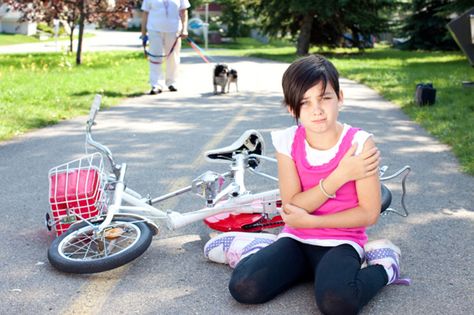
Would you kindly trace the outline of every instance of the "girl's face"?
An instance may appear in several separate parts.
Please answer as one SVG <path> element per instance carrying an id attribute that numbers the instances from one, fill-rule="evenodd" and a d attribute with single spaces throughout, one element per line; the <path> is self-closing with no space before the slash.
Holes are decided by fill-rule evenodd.
<path id="1" fill-rule="evenodd" d="M 342 91 L 340 91 L 339 99 L 331 84 L 327 83 L 325 92 L 322 90 L 323 86 L 322 82 L 319 83 L 306 91 L 301 102 L 300 115 L 300 122 L 307 131 L 320 134 L 330 131 L 335 131 L 336 129 L 339 109 L 342 105 L 343 101 Z"/>

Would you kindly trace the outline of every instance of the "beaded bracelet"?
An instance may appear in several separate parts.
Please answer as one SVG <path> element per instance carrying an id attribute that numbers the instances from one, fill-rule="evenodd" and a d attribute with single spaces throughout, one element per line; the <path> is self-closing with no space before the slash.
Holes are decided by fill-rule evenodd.
<path id="1" fill-rule="evenodd" d="M 336 197 L 336 195 L 335 194 L 331 194 L 327 193 L 327 192 L 324 187 L 323 184 L 323 180 L 325 179 L 321 179 L 319 182 L 319 187 L 322 193 L 328 198 L 332 199 Z"/>

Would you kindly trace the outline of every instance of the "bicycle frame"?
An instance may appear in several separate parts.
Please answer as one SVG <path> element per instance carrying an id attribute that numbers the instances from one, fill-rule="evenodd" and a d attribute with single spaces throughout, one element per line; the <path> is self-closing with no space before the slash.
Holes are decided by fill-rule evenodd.
<path id="1" fill-rule="evenodd" d="M 147 223 L 157 232 L 159 226 L 153 221 L 158 220 L 165 220 L 168 228 L 172 230 L 223 212 L 277 214 L 277 203 L 280 199 L 279 188 L 255 194 L 250 193 L 245 187 L 244 174 L 247 170 L 254 174 L 278 182 L 277 178 L 249 167 L 248 160 L 252 158 L 257 158 L 276 163 L 276 159 L 257 154 L 248 154 L 244 151 L 232 155 L 231 171 L 221 174 L 209 171 L 196 178 L 191 185 L 155 198 L 147 198 L 128 187 L 125 187 L 124 180 L 127 168 L 126 163 L 117 164 L 111 151 L 104 145 L 94 140 L 92 136 L 92 127 L 95 123 L 95 118 L 100 107 L 101 96 L 97 95 L 91 107 L 86 129 L 86 145 L 91 145 L 107 158 L 111 167 L 112 171 L 109 181 L 115 187 L 114 198 L 108 209 L 106 218 L 97 230 L 101 231 L 108 226 L 115 215 L 128 216 L 134 217 Z M 203 190 L 201 194 L 206 201 L 206 207 L 196 210 L 184 213 L 169 210 L 164 211 L 152 205 L 190 191 Z M 384 181 L 392 179 L 405 172 L 402 181 L 402 189 L 401 204 L 403 213 L 388 207 L 385 213 L 392 212 L 405 217 L 409 215 L 405 205 L 406 188 L 405 182 L 411 168 L 406 166 L 390 176 L 383 176 L 388 167 L 384 165 L 379 172 L 380 180 Z M 220 190 L 222 184 L 215 184 L 224 179 L 231 179 L 230 183 Z M 258 206 L 254 205 L 255 201 L 259 201 Z M 122 205 L 123 201 L 130 205 Z"/>
<path id="2" fill-rule="evenodd" d="M 248 160 L 252 158 L 262 159 L 276 163 L 276 160 L 259 154 L 249 154 L 245 151 L 234 154 L 231 166 L 231 171 L 221 174 L 208 171 L 194 180 L 192 185 L 155 198 L 145 198 L 137 192 L 125 186 L 124 181 L 127 168 L 127 163 L 117 164 L 114 159 L 112 152 L 104 145 L 94 140 L 92 136 L 92 127 L 95 123 L 95 118 L 100 107 L 101 96 L 97 95 L 92 105 L 86 129 L 86 145 L 91 145 L 107 158 L 112 170 L 109 182 L 114 184 L 114 194 L 113 202 L 109 206 L 105 220 L 97 227 L 98 233 L 109 225 L 115 215 L 132 216 L 149 224 L 156 232 L 158 227 L 154 220 L 165 220 L 168 228 L 172 230 L 223 212 L 236 211 L 240 213 L 261 213 L 266 214 L 277 213 L 277 201 L 280 200 L 279 189 L 275 189 L 255 194 L 250 193 L 245 187 L 244 174 L 247 169 L 257 175 L 271 180 L 278 181 L 276 177 L 254 170 L 248 166 Z M 203 208 L 185 213 L 181 213 L 174 211 L 164 211 L 152 206 L 157 203 L 193 190 L 197 190 L 201 187 L 204 191 L 203 196 L 206 200 L 207 206 Z M 215 182 L 228 178 L 232 181 L 220 191 L 220 187 L 216 187 Z M 256 201 L 260 201 L 258 206 L 252 205 Z M 121 205 L 124 200 L 129 206 Z"/>

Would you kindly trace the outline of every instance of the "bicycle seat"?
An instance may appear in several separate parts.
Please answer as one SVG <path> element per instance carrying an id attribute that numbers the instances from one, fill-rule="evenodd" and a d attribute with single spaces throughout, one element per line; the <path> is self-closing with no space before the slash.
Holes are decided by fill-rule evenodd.
<path id="1" fill-rule="evenodd" d="M 205 152 L 205 157 L 207 161 L 214 162 L 228 162 L 233 160 L 233 153 L 241 153 L 245 151 L 250 155 L 251 154 L 265 155 L 265 150 L 264 152 L 265 146 L 263 136 L 257 130 L 251 129 L 244 132 L 235 142 L 230 145 L 225 147 L 212 150 Z M 255 169 L 260 163 L 260 159 L 253 157 L 248 160 L 249 166 Z"/>

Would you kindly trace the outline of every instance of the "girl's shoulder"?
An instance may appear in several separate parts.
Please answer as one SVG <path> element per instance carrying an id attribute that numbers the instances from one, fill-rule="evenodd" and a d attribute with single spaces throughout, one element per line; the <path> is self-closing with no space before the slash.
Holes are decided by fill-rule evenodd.
<path id="1" fill-rule="evenodd" d="M 272 142 L 274 146 L 276 151 L 279 153 L 281 153 L 291 157 L 291 150 L 296 131 L 298 127 L 299 126 L 292 126 L 287 128 L 279 130 L 273 131 L 271 133 Z"/>
<path id="2" fill-rule="evenodd" d="M 356 127 L 357 130 L 354 135 L 353 137 L 352 144 L 356 143 L 359 145 L 358 146 L 355 153 L 356 156 L 362 152 L 365 142 L 371 137 L 374 135 L 364 130 L 357 128 Z M 344 124 L 344 130 L 348 130 L 347 131 L 353 127 L 347 124 Z"/>
<path id="3" fill-rule="evenodd" d="M 291 126 L 284 129 L 276 130 L 271 132 L 272 140 L 282 138 L 293 138 L 295 134 L 298 127 L 296 124 L 295 126 Z"/>

